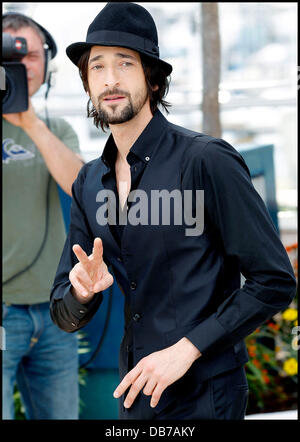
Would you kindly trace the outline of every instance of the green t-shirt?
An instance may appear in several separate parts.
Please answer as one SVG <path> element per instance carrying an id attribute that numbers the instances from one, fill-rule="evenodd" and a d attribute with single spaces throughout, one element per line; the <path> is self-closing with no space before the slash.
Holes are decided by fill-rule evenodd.
<path id="1" fill-rule="evenodd" d="M 47 185 L 49 176 L 49 172 L 42 156 L 33 142 L 23 130 L 2 119 L 3 125 L 3 143 L 2 148 L 3 192 L 3 302 L 11 304 L 35 304 L 49 301 L 50 292 L 66 237 L 65 227 L 56 183 L 51 176 L 49 196 L 49 216 L 47 240 L 38 259 L 32 267 L 24 273 L 5 284 L 8 279 L 31 264 L 40 249 L 45 234 Z M 50 130 L 68 147 L 75 152 L 79 152 L 79 145 L 77 136 L 71 126 L 64 120 L 60 118 L 50 118 Z"/>

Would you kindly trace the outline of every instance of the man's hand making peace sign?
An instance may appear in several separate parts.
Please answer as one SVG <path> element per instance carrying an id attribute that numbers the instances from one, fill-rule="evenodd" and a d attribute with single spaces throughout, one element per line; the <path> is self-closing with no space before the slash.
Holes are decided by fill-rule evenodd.
<path id="1" fill-rule="evenodd" d="M 108 271 L 107 266 L 103 260 L 103 251 L 102 240 L 99 238 L 95 238 L 93 250 L 90 256 L 87 255 L 80 245 L 76 244 L 72 247 L 74 252 L 79 261 L 69 273 L 69 279 L 72 285 L 72 293 L 80 303 L 84 304 L 88 302 L 93 298 L 94 294 L 104 290 L 113 284 L 113 276 Z"/>

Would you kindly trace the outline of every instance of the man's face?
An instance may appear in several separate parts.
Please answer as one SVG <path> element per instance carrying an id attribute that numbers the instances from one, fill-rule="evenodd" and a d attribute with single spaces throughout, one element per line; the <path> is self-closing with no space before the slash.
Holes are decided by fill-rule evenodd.
<path id="1" fill-rule="evenodd" d="M 130 49 L 115 47 L 95 46 L 91 48 L 88 66 L 88 80 L 90 97 L 94 106 L 98 112 L 100 119 L 108 124 L 120 124 L 132 119 L 149 101 L 145 77 L 139 53 Z"/>
<path id="2" fill-rule="evenodd" d="M 39 89 L 43 82 L 44 74 L 44 69 L 45 57 L 43 45 L 40 37 L 35 30 L 30 27 L 23 27 L 16 31 L 10 28 L 5 29 L 5 31 L 14 37 L 22 37 L 26 39 L 27 44 L 27 48 L 28 54 L 20 61 L 25 65 L 27 72 L 28 87 L 28 91 L 30 98 Z"/>

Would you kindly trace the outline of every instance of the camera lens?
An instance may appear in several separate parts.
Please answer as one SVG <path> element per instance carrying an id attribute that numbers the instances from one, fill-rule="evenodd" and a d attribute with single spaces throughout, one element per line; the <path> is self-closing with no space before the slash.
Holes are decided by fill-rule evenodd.
<path id="1" fill-rule="evenodd" d="M 2 55 L 3 63 L 1 63 L 1 92 L 3 87 L 3 83 L 5 82 L 5 87 L 2 94 L 2 110 L 3 114 L 10 113 L 25 112 L 28 108 L 28 93 L 27 74 L 25 65 L 20 62 L 27 53 L 27 48 L 26 39 L 22 37 L 13 37 L 8 33 L 3 32 L 2 35 Z"/>
<path id="2" fill-rule="evenodd" d="M 5 84 L 6 88 L 3 95 L 2 104 L 2 111 L 4 114 L 9 113 L 14 113 L 23 112 L 28 109 L 28 86 L 27 81 L 26 68 L 24 64 L 17 62 L 6 62 L 2 64 L 5 71 Z"/>

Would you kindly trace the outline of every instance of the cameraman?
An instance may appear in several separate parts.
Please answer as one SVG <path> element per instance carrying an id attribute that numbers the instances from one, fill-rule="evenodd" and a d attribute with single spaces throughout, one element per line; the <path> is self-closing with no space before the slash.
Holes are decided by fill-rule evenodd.
<path id="1" fill-rule="evenodd" d="M 28 52 L 21 61 L 26 67 L 28 84 L 29 106 L 26 112 L 3 114 L 3 198 L 4 204 L 3 221 L 3 325 L 5 329 L 6 343 L 3 353 L 3 419 L 14 419 L 13 392 L 16 381 L 25 407 L 26 419 L 78 419 L 78 356 L 76 335 L 69 335 L 60 330 L 52 323 L 49 313 L 49 294 L 65 239 L 65 230 L 56 182 L 71 196 L 71 186 L 83 164 L 79 154 L 78 138 L 69 124 L 62 119 L 52 118 L 45 121 L 35 113 L 30 99 L 39 89 L 46 79 L 47 67 L 45 43 L 49 46 L 51 59 L 56 55 L 56 45 L 50 34 L 40 25 L 24 15 L 17 13 L 9 13 L 2 16 L 3 31 L 14 37 L 22 37 L 26 39 Z"/>

